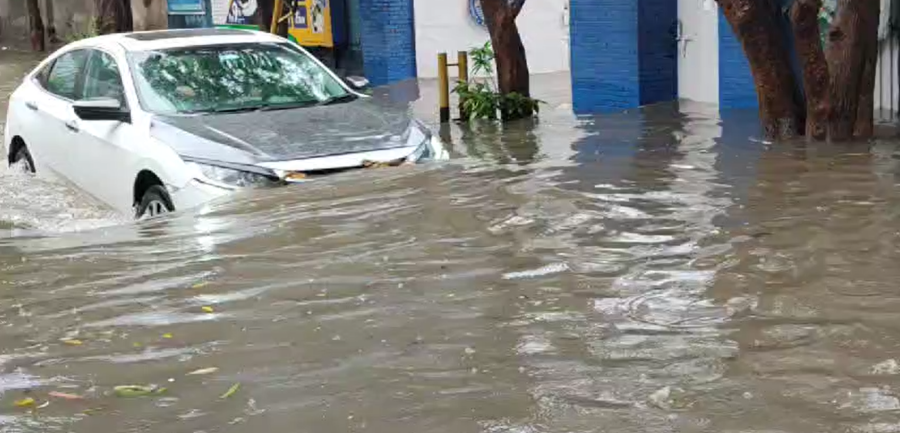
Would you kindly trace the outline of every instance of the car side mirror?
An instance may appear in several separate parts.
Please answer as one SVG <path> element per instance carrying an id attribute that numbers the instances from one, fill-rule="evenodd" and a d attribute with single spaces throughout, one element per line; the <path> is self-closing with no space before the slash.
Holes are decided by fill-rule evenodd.
<path id="1" fill-rule="evenodd" d="M 74 111 L 79 118 L 86 121 L 118 121 L 127 123 L 131 123 L 131 116 L 130 111 L 122 107 L 122 103 L 118 100 L 111 98 L 97 98 L 99 99 L 82 100 L 74 102 Z"/>
<path id="2" fill-rule="evenodd" d="M 362 90 L 368 87 L 371 84 L 367 78 L 358 76 L 349 76 L 344 79 L 347 84 L 356 90 Z"/>

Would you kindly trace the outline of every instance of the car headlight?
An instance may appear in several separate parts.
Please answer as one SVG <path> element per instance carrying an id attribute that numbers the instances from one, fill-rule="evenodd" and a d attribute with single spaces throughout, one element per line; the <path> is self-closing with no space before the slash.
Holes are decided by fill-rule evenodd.
<path id="1" fill-rule="evenodd" d="M 418 143 L 418 148 L 406 159 L 412 162 L 447 159 L 448 155 L 440 139 L 433 134 L 428 127 L 417 121 L 413 121 L 406 135 L 410 143 Z"/>
<path id="2" fill-rule="evenodd" d="M 194 167 L 205 178 L 224 185 L 241 188 L 262 187 L 267 187 L 277 185 L 281 183 L 279 178 L 274 173 L 264 173 L 262 168 L 257 171 L 256 168 L 244 170 L 193 161 L 187 161 L 188 167 Z"/>

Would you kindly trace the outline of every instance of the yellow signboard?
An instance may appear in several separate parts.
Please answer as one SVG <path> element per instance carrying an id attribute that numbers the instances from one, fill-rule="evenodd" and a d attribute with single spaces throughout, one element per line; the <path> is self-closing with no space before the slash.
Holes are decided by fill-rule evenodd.
<path id="1" fill-rule="evenodd" d="M 284 0 L 291 12 L 289 19 L 289 38 L 303 46 L 310 46 L 333 47 L 334 43 L 331 16 L 330 0 Z M 225 26 L 232 27 L 250 27 L 257 28 L 260 20 L 260 11 L 256 0 L 231 0 L 228 4 L 228 11 Z"/>
<path id="2" fill-rule="evenodd" d="M 292 9 L 293 13 L 290 22 L 289 36 L 301 45 L 306 46 L 334 47 L 333 34 L 329 0 L 295 0 Z"/>

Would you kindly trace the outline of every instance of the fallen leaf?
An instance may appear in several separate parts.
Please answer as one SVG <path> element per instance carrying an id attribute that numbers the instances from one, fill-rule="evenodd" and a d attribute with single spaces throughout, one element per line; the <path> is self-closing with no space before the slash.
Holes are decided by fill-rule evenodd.
<path id="1" fill-rule="evenodd" d="M 68 340 L 64 340 L 63 343 L 67 345 L 74 346 L 79 346 L 83 345 L 83 342 L 80 340 L 75 339 L 72 339 Z"/>
<path id="2" fill-rule="evenodd" d="M 13 404 L 17 407 L 30 407 L 34 405 L 35 405 L 35 401 L 32 397 L 22 398 L 24 399 L 16 400 Z"/>
<path id="3" fill-rule="evenodd" d="M 115 386 L 114 391 L 117 396 L 124 397 L 137 397 L 149 395 L 155 391 L 153 387 L 149 386 L 135 385 L 122 385 L 120 386 Z"/>
<path id="4" fill-rule="evenodd" d="M 236 383 L 230 387 L 225 393 L 220 396 L 221 399 L 226 399 L 232 396 L 237 393 L 240 388 L 240 383 Z"/>
<path id="5" fill-rule="evenodd" d="M 59 398 L 67 400 L 82 400 L 85 398 L 79 395 L 59 392 L 55 391 L 52 391 L 47 394 L 51 397 Z"/>
<path id="6" fill-rule="evenodd" d="M 214 311 L 214 309 L 212 307 L 208 306 L 203 306 L 202 309 L 204 312 L 209 313 L 213 313 Z"/>
<path id="7" fill-rule="evenodd" d="M 168 339 L 172 339 L 173 338 L 173 334 L 169 333 L 166 333 L 162 335 L 162 338 Z"/>
<path id="8" fill-rule="evenodd" d="M 201 283 L 197 283 L 192 286 L 193 289 L 199 289 L 204 287 L 208 285 L 210 283 L 206 282 L 199 282 Z"/>
<path id="9" fill-rule="evenodd" d="M 186 374 L 187 375 L 202 375 L 211 374 L 217 372 L 219 369 L 216 367 L 211 367 L 207 368 L 204 368 L 193 371 Z"/>

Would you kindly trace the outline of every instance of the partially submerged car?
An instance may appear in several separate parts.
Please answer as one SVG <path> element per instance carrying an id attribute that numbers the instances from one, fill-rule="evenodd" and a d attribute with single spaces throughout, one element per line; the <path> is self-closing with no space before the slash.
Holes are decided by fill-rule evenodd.
<path id="1" fill-rule="evenodd" d="M 142 218 L 194 207 L 242 188 L 278 185 L 306 180 L 318 174 L 373 165 L 408 163 L 448 157 L 439 139 L 404 110 L 394 110 L 359 92 L 368 84 L 363 78 L 341 78 L 297 45 L 274 35 L 254 31 L 227 29 L 200 29 L 116 34 L 87 39 L 67 45 L 42 62 L 10 97 L 4 144 L 8 162 L 31 172 L 51 171 L 114 208 Z"/>

